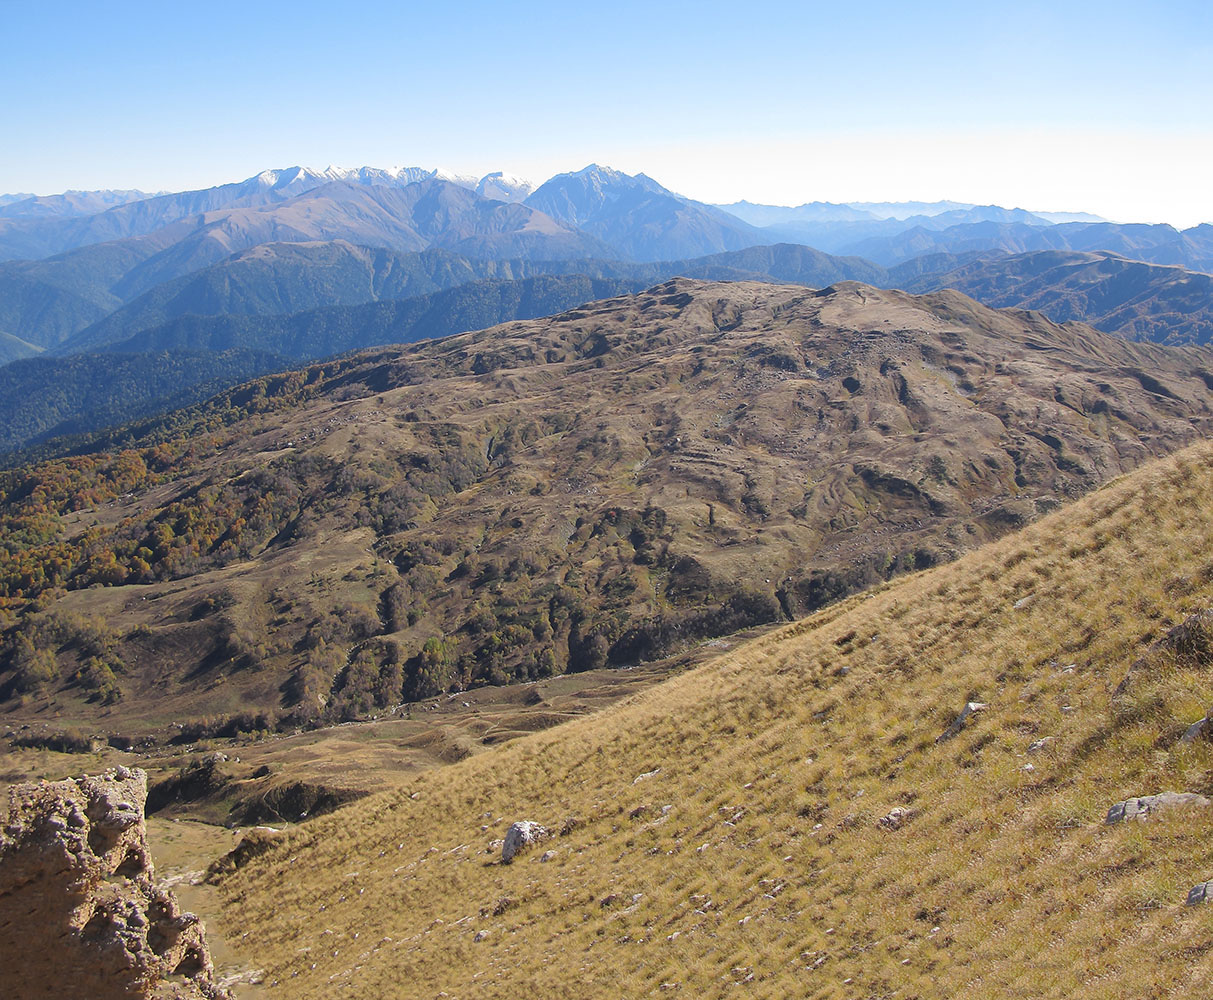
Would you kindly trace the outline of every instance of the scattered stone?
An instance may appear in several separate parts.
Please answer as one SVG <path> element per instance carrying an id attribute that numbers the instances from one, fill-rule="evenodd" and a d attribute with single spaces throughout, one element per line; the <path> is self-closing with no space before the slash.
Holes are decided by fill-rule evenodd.
<path id="1" fill-rule="evenodd" d="M 170 996 L 184 1000 L 230 1000 L 230 994 L 215 981 L 212 961 L 199 917 L 180 911 L 175 895 L 156 879 L 147 844 L 144 814 L 148 780 L 144 771 L 120 767 L 97 776 L 10 786 L 6 808 L 0 806 L 0 955 L 21 957 L 20 961 L 0 961 L 0 995 L 9 1000 L 55 996 L 87 997 L 93 1000 Z"/>
<path id="2" fill-rule="evenodd" d="M 1211 706 L 1205 717 L 1190 725 L 1181 738 L 1181 743 L 1191 743 L 1203 738 L 1213 738 L 1213 706 Z"/>
<path id="3" fill-rule="evenodd" d="M 1020 610 L 1031 604 L 1034 599 L 1035 594 L 1031 594 L 1017 600 L 1011 607 L 1015 610 Z"/>
<path id="4" fill-rule="evenodd" d="M 968 702 L 959 714 L 947 728 L 936 738 L 936 743 L 944 742 L 954 737 L 963 730 L 970 716 L 987 708 L 986 703 Z"/>
<path id="5" fill-rule="evenodd" d="M 910 812 L 906 809 L 902 807 L 895 807 L 885 816 L 878 820 L 877 825 L 884 829 L 891 830 L 895 830 L 901 827 L 910 817 Z"/>
<path id="6" fill-rule="evenodd" d="M 1213 879 L 1193 886 L 1190 890 L 1186 899 L 1186 905 L 1191 906 L 1207 902 L 1213 900 Z"/>
<path id="7" fill-rule="evenodd" d="M 484 941 L 489 936 L 490 931 L 481 929 L 473 936 L 473 941 L 477 943 Z"/>
<path id="8" fill-rule="evenodd" d="M 1057 737 L 1044 737 L 1031 743 L 1027 748 L 1027 753 L 1036 753 L 1046 748 L 1048 744 L 1054 741 Z"/>
<path id="9" fill-rule="evenodd" d="M 546 863 L 552 861 L 558 856 L 555 850 L 548 850 L 537 859 L 541 863 Z"/>
<path id="10" fill-rule="evenodd" d="M 659 767 L 648 772 L 640 773 L 633 781 L 633 785 L 642 781 L 653 777 L 659 773 L 661 769 Z"/>
<path id="11" fill-rule="evenodd" d="M 1157 794 L 1131 798 L 1114 804 L 1107 813 L 1105 824 L 1109 825 L 1128 820 L 1144 821 L 1155 813 L 1181 807 L 1207 807 L 1213 805 L 1213 801 L 1204 796 L 1193 793 L 1177 793 L 1170 790 Z"/>
<path id="12" fill-rule="evenodd" d="M 501 859 L 503 863 L 509 864 L 517 853 L 525 847 L 532 845 L 547 836 L 547 830 L 539 824 L 531 821 L 520 821 L 513 824 L 509 829 L 503 842 Z"/>

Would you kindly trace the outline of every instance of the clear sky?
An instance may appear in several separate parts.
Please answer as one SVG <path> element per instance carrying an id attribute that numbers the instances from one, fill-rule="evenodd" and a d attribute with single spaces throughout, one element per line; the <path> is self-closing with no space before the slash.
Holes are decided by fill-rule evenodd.
<path id="1" fill-rule="evenodd" d="M 0 0 L 0 192 L 128 187 L 177 190 L 209 186 L 286 165 L 440 166 L 474 175 L 500 169 L 536 180 L 595 162 L 649 175 L 685 195 L 709 201 L 957 200 L 1043 210 L 1086 210 L 1122 221 L 1163 221 L 1185 226 L 1213 218 L 1213 4 L 1210 0 L 965 2 L 774 2 L 767 0 L 676 2 L 383 3 L 161 2 Z"/>

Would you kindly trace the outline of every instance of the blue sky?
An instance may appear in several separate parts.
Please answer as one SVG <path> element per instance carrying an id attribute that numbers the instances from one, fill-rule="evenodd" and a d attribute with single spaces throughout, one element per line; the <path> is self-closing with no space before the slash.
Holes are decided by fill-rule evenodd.
<path id="1" fill-rule="evenodd" d="M 681 193 L 711 201 L 954 199 L 1048 210 L 1087 210 L 1126 221 L 1213 222 L 1208 163 L 1213 161 L 1213 5 L 1201 2 L 907 3 L 725 3 L 491 4 L 271 3 L 62 3 L 1 0 L 0 191 L 50 192 L 73 188 L 185 189 L 239 179 L 275 165 L 439 165 L 466 174 L 501 169 L 537 180 L 594 161 L 649 174 Z"/>

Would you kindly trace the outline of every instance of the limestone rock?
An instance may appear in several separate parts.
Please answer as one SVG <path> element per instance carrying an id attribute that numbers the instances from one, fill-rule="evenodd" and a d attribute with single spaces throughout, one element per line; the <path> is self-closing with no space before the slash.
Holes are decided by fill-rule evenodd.
<path id="1" fill-rule="evenodd" d="M 983 711 L 988 706 L 984 703 L 974 702 L 968 702 L 959 714 L 947 728 L 936 739 L 936 743 L 943 742 L 952 738 L 961 732 L 967 723 L 968 718 L 978 712 Z"/>
<path id="2" fill-rule="evenodd" d="M 894 807 L 890 812 L 879 820 L 877 824 L 881 828 L 889 830 L 895 830 L 901 827 L 910 817 L 910 812 L 903 807 Z"/>
<path id="3" fill-rule="evenodd" d="M 88 997 L 92 1000 L 153 997 L 186 1000 L 229 998 L 230 994 L 216 985 L 202 924 L 194 914 L 181 912 L 172 891 L 156 884 L 147 844 L 144 812 L 148 785 L 145 772 L 120 767 L 97 776 L 12 786 L 0 815 L 0 955 L 21 955 L 20 962 L 0 962 L 0 995 L 10 1000 L 40 1000 L 48 996 Z"/>
<path id="4" fill-rule="evenodd" d="M 1204 796 L 1193 793 L 1178 793 L 1171 790 L 1156 794 L 1131 798 L 1114 804 L 1108 812 L 1104 823 L 1109 825 L 1128 820 L 1144 821 L 1157 812 L 1183 807 L 1206 807 L 1213 805 L 1213 801 Z"/>
<path id="5" fill-rule="evenodd" d="M 508 830 L 502 846 L 502 855 L 501 859 L 503 863 L 510 863 L 520 850 L 535 843 L 548 835 L 546 829 L 539 824 L 531 821 L 520 821 L 514 823 Z"/>

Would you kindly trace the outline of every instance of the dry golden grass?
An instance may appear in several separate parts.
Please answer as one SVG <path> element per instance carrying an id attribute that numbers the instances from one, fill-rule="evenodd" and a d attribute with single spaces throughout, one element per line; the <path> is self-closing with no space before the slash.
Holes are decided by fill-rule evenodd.
<path id="1" fill-rule="evenodd" d="M 1164 790 L 1213 792 L 1213 745 L 1180 745 L 1179 736 L 1209 705 L 1213 666 L 1146 653 L 1167 628 L 1213 602 L 1213 445 L 1201 444 L 1122 479 L 1025 530 L 951 564 L 871 591 L 739 648 L 607 711 L 416 777 L 404 790 L 374 797 L 310 824 L 224 884 L 228 932 L 266 973 L 267 995 L 287 997 L 506 997 L 523 990 L 547 997 L 1107 997 L 1190 996 L 1213 978 L 1213 908 L 1183 906 L 1188 887 L 1213 876 L 1213 810 L 1187 811 L 1142 824 L 1102 825 L 1107 806 L 1120 798 Z M 507 867 L 488 844 L 517 819 L 539 820 L 555 834 Z M 968 699 L 989 703 L 955 739 L 934 742 Z M 882 829 L 877 821 L 898 805 L 911 813 L 901 829 Z M 1124 695 L 1112 697 L 1131 663 L 1146 655 Z"/>

